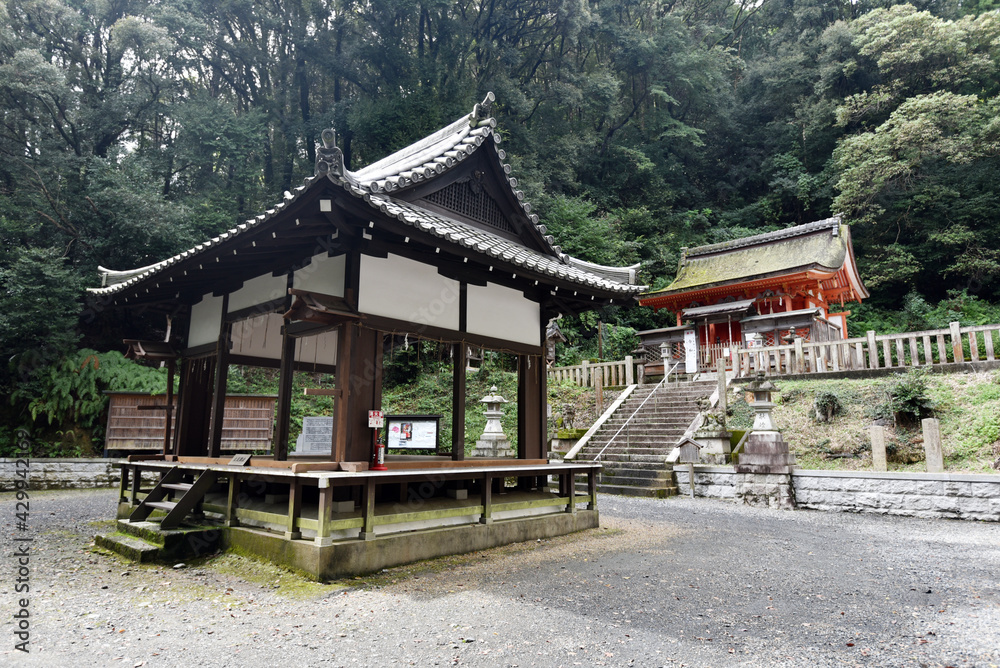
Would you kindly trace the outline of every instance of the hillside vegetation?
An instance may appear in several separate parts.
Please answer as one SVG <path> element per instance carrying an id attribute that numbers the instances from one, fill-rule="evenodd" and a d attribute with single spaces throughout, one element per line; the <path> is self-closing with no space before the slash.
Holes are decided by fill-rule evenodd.
<path id="1" fill-rule="evenodd" d="M 564 252 L 594 263 L 640 266 L 638 280 L 657 289 L 670 283 L 683 248 L 727 241 L 841 214 L 851 228 L 859 271 L 872 297 L 853 311 L 850 327 L 882 332 L 924 328 L 954 306 L 963 325 L 997 321 L 1000 287 L 1000 13 L 994 0 L 532 0 L 242 2 L 121 0 L 23 0 L 0 3 L 0 394 L 0 453 L 13 451 L 15 430 L 24 428 L 41 447 L 61 434 L 78 434 L 58 447 L 71 448 L 93 428 L 65 397 L 86 394 L 79 372 L 81 350 L 122 350 L 122 338 L 164 340 L 167 331 L 185 331 L 183 312 L 172 325 L 161 315 L 113 312 L 83 291 L 97 285 L 97 266 L 126 270 L 160 261 L 259 215 L 314 173 L 317 143 L 323 131 L 334 126 L 349 170 L 358 170 L 466 115 L 490 90 L 496 94 L 495 115 L 516 184 Z M 616 304 L 560 323 L 570 341 L 560 352 L 560 365 L 594 357 L 620 359 L 632 349 L 633 331 L 670 325 L 672 314 Z"/>
<path id="2" fill-rule="evenodd" d="M 939 418 L 946 472 L 994 472 L 1000 457 L 1000 371 L 988 373 L 934 374 L 906 373 L 877 379 L 799 380 L 777 381 L 779 391 L 774 398 L 776 405 L 773 414 L 776 423 L 795 453 L 800 467 L 813 469 L 872 470 L 871 443 L 867 428 L 874 424 L 888 426 L 891 435 L 887 450 L 890 471 L 925 471 L 920 417 Z M 732 428 L 745 428 L 752 424 L 752 413 L 740 385 L 731 387 L 731 414 L 729 423 Z M 817 420 L 817 408 L 824 418 Z"/>

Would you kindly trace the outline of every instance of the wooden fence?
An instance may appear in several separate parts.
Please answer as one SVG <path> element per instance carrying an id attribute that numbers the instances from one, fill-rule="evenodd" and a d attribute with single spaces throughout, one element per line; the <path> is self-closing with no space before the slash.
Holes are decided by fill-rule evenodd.
<path id="1" fill-rule="evenodd" d="M 627 386 L 635 383 L 635 363 L 630 355 L 622 361 L 604 362 L 589 362 L 585 361 L 580 365 L 560 367 L 549 367 L 548 372 L 549 382 L 568 382 L 585 387 L 593 387 L 599 378 L 603 388 L 614 386 Z"/>
<path id="2" fill-rule="evenodd" d="M 863 337 L 834 341 L 809 343 L 799 339 L 790 344 L 758 348 L 733 348 L 739 376 L 750 376 L 762 370 L 766 375 L 800 374 L 870 369 L 900 369 L 966 362 L 993 361 L 1000 359 L 1000 324 L 963 327 L 953 321 L 947 329 L 880 335 L 871 330 Z"/>

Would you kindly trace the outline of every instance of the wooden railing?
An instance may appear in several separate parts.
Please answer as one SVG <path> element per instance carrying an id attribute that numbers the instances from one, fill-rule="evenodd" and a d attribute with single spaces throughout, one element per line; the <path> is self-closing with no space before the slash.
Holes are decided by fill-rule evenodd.
<path id="1" fill-rule="evenodd" d="M 954 363 L 1000 360 L 1000 324 L 963 327 L 953 321 L 947 329 L 880 335 L 871 330 L 863 337 L 834 341 L 809 343 L 799 339 L 790 344 L 758 348 L 734 348 L 733 353 L 739 376 L 749 376 L 761 371 L 768 375 L 799 374 L 870 369 L 898 369 L 933 366 Z"/>
<path id="2" fill-rule="evenodd" d="M 581 365 L 558 367 L 549 367 L 548 372 L 549 382 L 569 382 L 584 387 L 594 387 L 598 381 L 605 388 L 613 386 L 627 386 L 635 383 L 635 362 L 631 356 L 627 356 L 624 361 L 602 362 L 593 363 L 585 361 Z"/>

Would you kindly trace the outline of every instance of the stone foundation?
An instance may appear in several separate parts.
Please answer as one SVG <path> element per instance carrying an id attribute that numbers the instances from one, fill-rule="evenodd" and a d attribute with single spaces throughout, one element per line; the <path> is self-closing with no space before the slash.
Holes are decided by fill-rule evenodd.
<path id="1" fill-rule="evenodd" d="M 795 496 L 790 474 L 777 473 L 737 473 L 735 484 L 735 498 L 749 505 L 753 505 L 784 509 L 793 509 L 795 505 Z"/>
<path id="2" fill-rule="evenodd" d="M 69 458 L 51 459 L 29 458 L 27 469 L 30 490 L 58 489 L 75 489 L 117 486 L 120 478 L 120 471 L 112 466 L 118 460 L 98 458 Z M 0 458 L 0 491 L 13 491 L 18 472 L 26 470 L 24 466 L 18 467 L 14 458 Z"/>
<path id="3" fill-rule="evenodd" d="M 789 476 L 777 476 L 790 480 L 789 492 L 798 508 L 831 511 L 886 514 L 930 518 L 945 518 L 1000 522 L 1000 475 L 818 471 L 795 469 Z M 732 467 L 695 465 L 695 496 L 730 500 L 741 498 L 739 494 L 782 494 L 781 481 L 766 474 L 755 474 L 752 481 L 748 479 L 750 474 L 737 474 Z M 688 490 L 687 466 L 676 466 L 673 471 L 680 489 Z"/>

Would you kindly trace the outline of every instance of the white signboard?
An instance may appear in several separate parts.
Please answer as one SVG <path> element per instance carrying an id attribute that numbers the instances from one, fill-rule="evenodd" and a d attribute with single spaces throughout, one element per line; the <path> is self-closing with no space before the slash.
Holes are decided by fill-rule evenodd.
<path id="1" fill-rule="evenodd" d="M 698 372 L 697 355 L 698 351 L 697 334 L 696 330 L 685 330 L 684 335 L 685 359 L 685 373 L 692 374 Z"/>
<path id="2" fill-rule="evenodd" d="M 295 451 L 289 455 L 317 455 L 330 456 L 332 448 L 333 416 L 308 416 L 303 418 L 302 432 L 296 440 Z"/>
<path id="3" fill-rule="evenodd" d="M 388 416 L 386 420 L 387 424 L 387 449 L 416 449 L 437 450 L 438 444 L 438 426 L 439 416 Z"/>
<path id="4" fill-rule="evenodd" d="M 369 420 L 368 424 L 369 428 L 380 428 L 384 426 L 384 413 L 379 410 L 369 410 Z"/>

